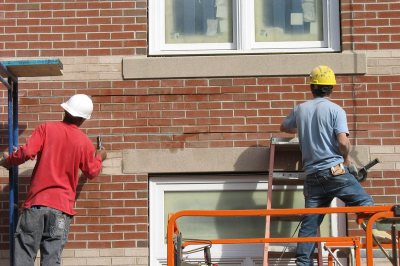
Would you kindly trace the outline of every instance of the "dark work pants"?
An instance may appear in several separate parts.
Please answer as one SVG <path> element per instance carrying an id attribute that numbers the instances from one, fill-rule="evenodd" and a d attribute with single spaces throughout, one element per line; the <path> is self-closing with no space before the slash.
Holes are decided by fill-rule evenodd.
<path id="1" fill-rule="evenodd" d="M 25 209 L 19 219 L 15 235 L 15 250 L 14 254 L 15 258 L 15 266 L 33 266 L 36 258 L 37 252 L 40 247 L 41 261 L 40 266 L 48 266 L 61 265 L 61 254 L 68 237 L 69 227 L 71 222 L 72 216 L 66 214 L 58 210 L 42 206 L 34 206 L 31 208 Z"/>

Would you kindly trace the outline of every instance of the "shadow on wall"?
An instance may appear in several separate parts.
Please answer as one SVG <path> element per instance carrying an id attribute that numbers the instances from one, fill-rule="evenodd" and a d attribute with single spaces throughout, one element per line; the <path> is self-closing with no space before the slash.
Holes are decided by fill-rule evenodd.
<path id="1" fill-rule="evenodd" d="M 264 188 L 267 187 L 268 176 L 268 172 L 253 172 L 249 171 L 243 172 L 243 169 L 249 169 L 245 165 L 260 159 L 255 157 L 260 155 L 259 153 L 255 154 L 255 149 L 260 147 L 250 147 L 241 154 L 235 164 L 235 171 L 240 173 L 234 181 L 240 182 L 240 185 L 233 185 L 231 180 L 227 180 L 222 191 L 217 205 L 217 209 L 239 210 L 243 209 L 266 209 L 267 201 L 267 192 Z M 218 237 L 219 239 L 240 238 L 265 238 L 266 216 L 261 217 L 216 217 L 216 222 Z M 287 217 L 279 218 L 275 217 L 271 217 L 271 223 L 269 228 L 271 237 L 288 237 L 292 236 L 299 221 Z M 272 196 L 272 208 L 294 208 L 298 199 L 294 191 L 276 188 Z M 263 252 L 263 244 L 245 244 L 251 251 L 251 257 L 262 257 L 256 258 L 262 260 Z M 232 256 L 242 256 L 246 254 L 232 254 L 232 250 L 229 245 L 222 250 L 222 258 Z M 266 155 L 262 160 L 265 164 L 269 164 L 269 148 Z M 260 190 L 260 184 L 263 184 L 264 189 Z M 284 164 L 288 165 L 287 161 L 292 160 L 285 160 Z M 299 195 L 302 196 L 302 191 Z M 300 202 L 300 205 L 304 204 Z"/>
<path id="2" fill-rule="evenodd" d="M 9 192 L 10 188 L 9 183 L 9 178 L 8 174 L 2 174 L 2 188 L 0 192 L 0 199 L 1 204 L 0 213 L 0 240 L 1 238 L 0 246 L 0 250 L 9 250 L 9 232 L 10 222 L 9 197 L 10 193 Z M 23 169 L 19 171 L 18 186 L 18 203 L 16 207 L 18 211 L 18 218 L 21 211 L 22 205 L 26 197 L 27 188 L 29 184 L 30 177 L 32 170 Z M 0 171 L 3 173 L 8 173 L 8 171 L 4 169 Z M 0 262 L 4 258 L 0 256 Z M 15 221 L 16 226 L 17 221 Z M 0 254 L 5 254 L 4 252 Z"/>
<path id="3" fill-rule="evenodd" d="M 75 200 L 77 200 L 79 198 L 82 191 L 84 185 L 87 183 L 88 179 L 87 177 L 82 174 L 80 175 L 82 176 L 80 176 L 76 190 L 76 195 Z"/>
<path id="4" fill-rule="evenodd" d="M 259 173 L 243 172 L 243 169 L 247 169 L 247 165 L 254 159 L 254 147 L 250 147 L 243 152 L 239 157 L 234 166 L 235 172 L 241 173 L 231 180 L 226 180 L 218 201 L 217 208 L 222 210 L 259 209 L 264 209 L 266 206 L 266 193 L 264 199 L 261 203 L 257 198 L 256 191 L 257 183 L 253 182 L 255 181 L 254 177 L 265 176 L 266 181 L 268 177 L 266 173 Z M 219 239 L 249 237 L 264 237 L 265 218 L 261 217 L 216 217 L 216 223 L 218 230 L 218 235 Z M 239 182 L 243 184 L 238 187 L 243 187 L 239 189 L 233 182 Z M 267 158 L 265 158 L 265 162 L 267 163 Z"/>
<path id="5" fill-rule="evenodd" d="M 363 163 L 360 159 L 360 157 L 362 157 L 357 150 L 353 148 L 350 153 L 351 159 L 352 157 L 353 163 L 357 166 L 362 166 L 363 164 Z"/>
<path id="6" fill-rule="evenodd" d="M 9 140 L 8 133 L 8 127 L 7 116 L 1 125 L 0 123 L 0 143 L 1 151 L 4 152 L 8 152 L 8 138 Z M 28 126 L 24 125 L 19 124 L 18 127 L 19 137 L 24 133 L 27 127 Z"/>

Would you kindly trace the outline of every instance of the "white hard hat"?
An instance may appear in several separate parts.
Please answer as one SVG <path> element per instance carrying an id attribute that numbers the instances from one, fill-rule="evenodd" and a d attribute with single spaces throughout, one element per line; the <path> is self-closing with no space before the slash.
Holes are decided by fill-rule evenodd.
<path id="1" fill-rule="evenodd" d="M 93 111 L 93 105 L 92 101 L 89 96 L 88 96 L 84 94 L 76 94 L 71 97 L 68 101 L 61 104 L 61 107 L 71 115 L 75 117 L 80 117 L 86 119 L 90 119 L 92 111 Z"/>

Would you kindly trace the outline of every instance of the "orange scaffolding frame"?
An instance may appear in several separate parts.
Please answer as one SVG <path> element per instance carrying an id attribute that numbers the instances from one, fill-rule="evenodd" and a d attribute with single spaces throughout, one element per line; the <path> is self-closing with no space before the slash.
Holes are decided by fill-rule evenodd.
<path id="1" fill-rule="evenodd" d="M 310 242 L 325 242 L 329 245 L 334 246 L 344 245 L 348 246 L 354 244 L 366 249 L 366 258 L 368 266 L 373 266 L 373 248 L 375 247 L 372 233 L 373 225 L 377 220 L 395 218 L 394 206 L 358 206 L 356 207 L 313 208 L 286 209 L 252 210 L 183 210 L 170 215 L 167 228 L 167 266 L 175 266 L 174 235 L 178 231 L 177 220 L 184 216 L 219 217 L 223 216 L 230 217 L 257 216 L 288 216 L 310 214 L 354 213 L 357 214 L 357 224 L 366 224 L 365 235 L 366 239 L 365 244 L 360 244 L 360 237 L 308 237 L 286 238 L 252 238 L 230 239 L 222 239 L 206 240 L 212 244 L 239 244 L 270 243 L 287 243 Z M 387 248 L 391 247 L 400 250 L 400 244 L 396 246 L 392 244 L 384 244 L 383 247 Z M 361 265 L 360 253 L 356 253 L 356 265 Z M 198 243 L 184 242 L 185 246 Z"/>

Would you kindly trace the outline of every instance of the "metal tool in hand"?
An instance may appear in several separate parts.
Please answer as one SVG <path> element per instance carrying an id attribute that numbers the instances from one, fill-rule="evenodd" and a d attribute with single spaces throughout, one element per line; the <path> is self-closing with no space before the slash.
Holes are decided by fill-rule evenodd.
<path id="1" fill-rule="evenodd" d="M 380 162 L 378 158 L 375 158 L 375 159 L 371 161 L 364 166 L 358 169 L 353 165 L 352 164 L 349 168 L 349 172 L 354 175 L 359 182 L 362 182 L 366 180 L 367 176 L 368 170 Z"/>
<path id="2" fill-rule="evenodd" d="M 102 140 L 100 135 L 98 135 L 96 141 L 97 139 L 97 145 L 96 146 L 97 150 L 101 150 L 103 146 L 102 145 Z"/>

